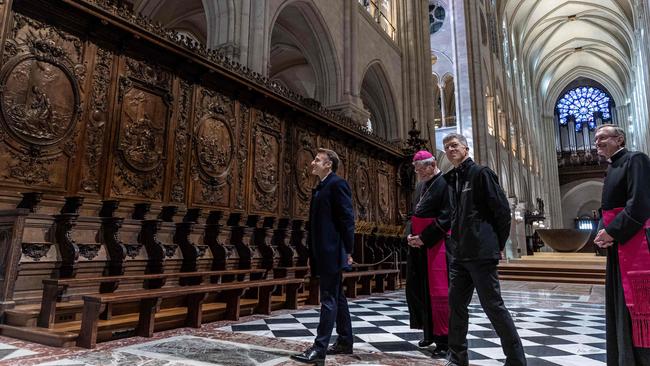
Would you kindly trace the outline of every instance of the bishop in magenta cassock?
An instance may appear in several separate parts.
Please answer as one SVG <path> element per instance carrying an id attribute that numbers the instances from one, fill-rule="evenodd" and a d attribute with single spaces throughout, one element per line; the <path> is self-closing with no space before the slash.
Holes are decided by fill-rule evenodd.
<path id="1" fill-rule="evenodd" d="M 423 338 L 419 343 L 419 347 L 426 347 L 435 342 L 436 347 L 433 351 L 433 357 L 444 358 L 448 351 L 447 343 L 449 310 L 448 299 L 448 276 L 445 245 L 444 241 L 450 226 L 449 216 L 447 184 L 441 171 L 437 168 L 436 161 L 431 153 L 423 150 L 416 153 L 413 159 L 413 163 L 418 180 L 413 199 L 413 209 L 411 219 L 407 228 L 409 251 L 407 262 L 407 275 L 406 294 L 410 317 L 410 328 L 423 329 Z"/>

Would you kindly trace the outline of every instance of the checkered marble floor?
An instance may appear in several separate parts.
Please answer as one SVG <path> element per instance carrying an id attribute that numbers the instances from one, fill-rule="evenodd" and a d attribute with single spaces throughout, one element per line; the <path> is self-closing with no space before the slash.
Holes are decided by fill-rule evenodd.
<path id="1" fill-rule="evenodd" d="M 504 292 L 504 299 L 514 319 L 523 343 L 529 366 L 544 365 L 587 366 L 605 365 L 605 330 L 604 307 L 600 305 L 566 301 L 570 300 L 579 301 L 577 296 L 566 297 L 551 308 L 535 306 L 537 302 L 533 297 L 522 301 L 521 294 Z M 403 292 L 371 297 L 349 302 L 355 339 L 355 349 L 378 352 L 384 352 L 426 357 L 430 355 L 429 350 L 417 348 L 417 343 L 421 338 L 421 331 L 409 329 L 409 315 Z M 219 328 L 223 330 L 313 343 L 318 323 L 319 309 L 312 309 Z M 470 361 L 472 365 L 502 365 L 505 357 L 500 346 L 500 340 L 475 298 L 470 306 L 470 322 L 468 340 L 470 351 Z"/>
<path id="2" fill-rule="evenodd" d="M 26 349 L 19 348 L 9 344 L 0 343 L 0 361 L 9 361 L 13 359 L 25 356 L 33 355 L 37 353 Z"/>

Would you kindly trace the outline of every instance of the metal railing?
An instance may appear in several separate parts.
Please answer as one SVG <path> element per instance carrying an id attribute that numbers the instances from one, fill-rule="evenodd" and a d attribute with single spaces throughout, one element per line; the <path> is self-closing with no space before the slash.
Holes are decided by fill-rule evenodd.
<path id="1" fill-rule="evenodd" d="M 435 128 L 452 127 L 456 126 L 456 116 L 449 116 L 444 118 L 444 120 L 441 118 L 435 118 L 434 120 L 434 124 Z"/>
<path id="2" fill-rule="evenodd" d="M 396 29 L 393 25 L 389 17 L 386 16 L 378 4 L 378 0 L 358 0 L 360 5 L 364 7 L 366 10 L 380 27 L 394 40 L 396 36 Z"/>

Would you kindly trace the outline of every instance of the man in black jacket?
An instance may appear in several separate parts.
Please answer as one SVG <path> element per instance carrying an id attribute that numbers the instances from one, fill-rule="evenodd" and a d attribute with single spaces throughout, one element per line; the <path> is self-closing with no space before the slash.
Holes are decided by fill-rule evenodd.
<path id="1" fill-rule="evenodd" d="M 306 363 L 324 365 L 325 354 L 353 354 L 353 338 L 350 313 L 342 284 L 342 271 L 351 268 L 354 243 L 354 234 L 355 226 L 350 187 L 344 179 L 335 174 L 340 160 L 334 151 L 320 148 L 312 163 L 312 174 L 319 176 L 320 182 L 313 191 L 310 206 L 308 244 L 310 251 L 310 263 L 312 276 L 319 276 L 321 306 L 319 323 L 314 345 L 301 354 L 290 356 L 295 360 Z M 328 348 L 331 334 L 335 324 L 338 335 L 336 343 Z"/>
<path id="2" fill-rule="evenodd" d="M 469 157 L 469 149 L 466 138 L 459 134 L 453 133 L 446 136 L 443 140 L 446 155 L 455 168 L 444 175 L 450 188 L 451 213 L 451 235 L 446 242 L 449 261 L 449 275 L 450 279 L 449 296 L 450 313 L 449 328 L 449 365 L 469 365 L 467 337 L 468 325 L 468 307 L 475 287 L 482 307 L 500 339 L 506 359 L 505 365 L 510 366 L 527 365 L 522 344 L 513 321 L 502 300 L 497 272 L 497 265 L 509 234 L 511 220 L 509 204 L 494 172 L 487 167 L 478 165 Z"/>

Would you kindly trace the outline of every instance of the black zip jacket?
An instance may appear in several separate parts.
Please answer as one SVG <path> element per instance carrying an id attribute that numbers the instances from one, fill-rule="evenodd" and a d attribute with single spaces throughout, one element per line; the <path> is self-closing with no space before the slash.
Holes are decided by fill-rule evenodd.
<path id="1" fill-rule="evenodd" d="M 451 260 L 466 261 L 500 259 L 500 251 L 504 249 L 510 231 L 511 217 L 510 206 L 503 189 L 499 186 L 497 175 L 488 167 L 477 165 L 470 157 L 456 168 L 445 174 L 445 178 L 448 182 L 451 206 L 451 234 L 446 243 L 447 252 Z"/>

